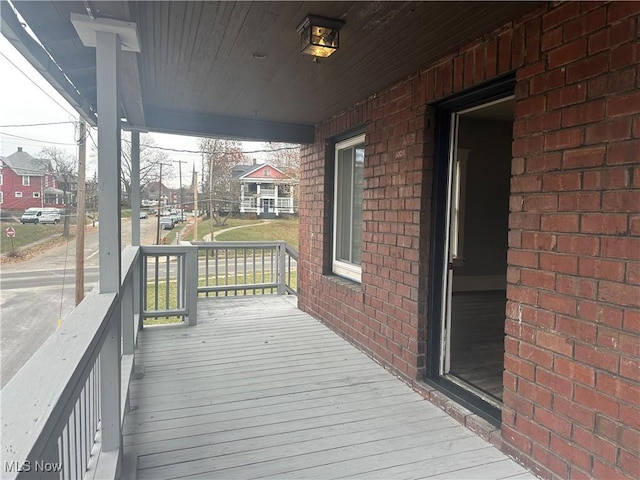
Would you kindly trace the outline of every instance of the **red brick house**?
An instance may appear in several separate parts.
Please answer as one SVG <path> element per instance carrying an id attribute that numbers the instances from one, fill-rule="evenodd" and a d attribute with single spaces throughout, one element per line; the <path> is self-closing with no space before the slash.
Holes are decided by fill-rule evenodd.
<path id="1" fill-rule="evenodd" d="M 22 147 L 18 147 L 17 151 L 7 157 L 0 157 L 0 205 L 3 210 L 14 211 L 20 211 L 32 207 L 63 207 L 63 191 L 57 188 L 57 184 L 54 175 L 48 170 L 46 162 L 35 158 L 27 152 L 23 151 Z"/>
<path id="2" fill-rule="evenodd" d="M 640 2 L 569 2 L 543 5 L 423 66 L 417 73 L 366 98 L 315 127 L 315 143 L 302 148 L 300 224 L 299 305 L 357 345 L 418 390 L 546 478 L 637 478 L 640 474 L 640 66 Z"/>

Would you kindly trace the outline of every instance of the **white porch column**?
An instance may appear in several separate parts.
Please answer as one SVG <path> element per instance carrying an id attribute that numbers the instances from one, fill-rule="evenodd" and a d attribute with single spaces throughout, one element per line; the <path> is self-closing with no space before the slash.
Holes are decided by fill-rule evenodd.
<path id="1" fill-rule="evenodd" d="M 138 131 L 131 131 L 131 188 L 130 201 L 132 209 L 131 226 L 132 230 L 131 245 L 136 246 L 140 246 L 140 210 L 141 202 L 140 179 L 140 135 Z"/>
<path id="2" fill-rule="evenodd" d="M 121 216 L 120 211 L 121 187 L 120 181 L 121 139 L 119 104 L 118 66 L 120 51 L 120 39 L 118 34 L 96 31 L 97 102 L 99 115 L 98 122 L 98 168 L 99 230 L 99 285 L 101 293 L 118 292 L 120 287 Z"/>
<path id="3" fill-rule="evenodd" d="M 290 198 L 289 196 L 290 202 L 290 208 L 289 213 L 294 213 L 294 185 L 292 185 L 294 184 L 290 185 Z"/>
<path id="4" fill-rule="evenodd" d="M 276 183 L 274 186 L 274 197 L 275 195 L 274 204 L 274 211 L 276 215 L 279 215 L 278 196 L 279 195 L 278 186 Z"/>
<path id="5" fill-rule="evenodd" d="M 240 209 L 240 213 L 244 213 L 245 211 L 244 207 L 245 191 L 245 184 L 243 183 L 241 183 L 241 198 Z"/>
<path id="6" fill-rule="evenodd" d="M 120 209 L 121 195 L 120 171 L 121 167 L 121 143 L 119 75 L 119 61 L 122 48 L 139 51 L 139 43 L 135 24 L 106 18 L 93 19 L 85 15 L 71 14 L 71 20 L 84 46 L 96 47 L 96 73 L 98 124 L 98 188 L 99 212 L 99 293 L 118 293 L 117 304 L 108 321 L 106 338 L 100 352 L 100 387 L 102 452 L 115 452 L 116 473 L 119 469 L 122 447 L 121 418 L 121 374 L 122 336 L 120 288 L 121 284 L 121 217 Z"/>
<path id="7" fill-rule="evenodd" d="M 99 291 L 103 293 L 120 291 L 121 253 L 121 225 L 120 202 L 121 197 L 120 176 L 120 151 L 121 145 L 120 128 L 118 71 L 120 48 L 120 39 L 118 34 L 96 31 L 97 104 L 99 113 L 98 124 L 98 187 L 99 211 Z M 121 403 L 120 398 L 120 385 L 121 327 L 120 308 L 118 307 L 110 320 L 109 333 L 101 352 L 100 370 L 102 391 L 117 392 L 118 395 L 103 393 L 101 398 L 102 422 L 102 439 L 104 451 L 120 450 L 122 444 L 120 418 Z"/>

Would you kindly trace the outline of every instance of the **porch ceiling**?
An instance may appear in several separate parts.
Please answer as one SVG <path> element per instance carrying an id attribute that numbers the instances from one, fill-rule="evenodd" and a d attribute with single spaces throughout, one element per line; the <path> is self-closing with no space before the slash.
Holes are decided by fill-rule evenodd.
<path id="1" fill-rule="evenodd" d="M 131 128 L 172 133 L 308 143 L 313 141 L 313 125 L 403 78 L 416 72 L 422 66 L 469 40 L 490 31 L 543 2 L 371 2 L 349 1 L 320 2 L 149 2 L 107 1 L 15 1 L 14 6 L 55 62 L 50 62 L 38 44 L 30 40 L 9 6 L 2 2 L 2 33 L 93 123 L 96 115 L 95 49 L 83 46 L 70 20 L 71 12 L 134 22 L 138 25 L 142 53 L 123 54 L 122 93 L 123 114 Z M 340 33 L 340 48 L 332 57 L 313 62 L 311 57 L 299 53 L 300 38 L 295 26 L 309 13 L 344 20 L 345 24 Z"/>

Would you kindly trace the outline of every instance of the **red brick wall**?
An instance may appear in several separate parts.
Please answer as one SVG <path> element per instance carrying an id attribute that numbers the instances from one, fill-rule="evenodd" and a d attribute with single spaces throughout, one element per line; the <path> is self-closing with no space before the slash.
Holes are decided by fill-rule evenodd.
<path id="1" fill-rule="evenodd" d="M 365 101 L 327 123 L 318 127 L 316 133 L 318 143 L 303 150 L 300 203 L 301 216 L 300 263 L 301 306 L 359 344 L 377 358 L 387 363 L 408 379 L 416 379 L 421 363 L 418 353 L 419 326 L 418 315 L 420 231 L 422 210 L 421 202 L 429 193 L 423 189 L 423 169 L 426 161 L 422 145 L 425 121 L 424 108 L 414 108 L 414 79 Z M 331 238 L 330 234 L 332 178 L 327 174 L 332 170 L 333 154 L 332 146 L 325 148 L 325 140 L 358 126 L 365 126 L 366 134 L 362 270 L 362 285 L 326 275 L 329 271 Z"/>
<path id="2" fill-rule="evenodd" d="M 429 103 L 511 71 L 517 78 L 510 207 L 504 403 L 502 431 L 505 449 L 546 478 L 634 478 L 640 471 L 640 382 L 640 92 L 640 2 L 572 2 L 542 8 L 454 52 L 410 78 L 316 127 L 316 144 L 304 149 L 301 176 L 300 307 L 324 321 L 410 382 L 421 377 L 425 364 L 426 308 L 433 143 L 433 120 Z M 326 140 L 363 124 L 366 134 L 362 285 L 353 285 L 328 275 L 331 246 L 331 165 L 333 154 Z"/>
<path id="3" fill-rule="evenodd" d="M 513 150 L 509 254 L 506 363 L 502 438 L 559 477 L 629 478 L 640 475 L 640 409 L 639 360 L 640 242 L 637 216 L 640 209 L 640 90 L 639 3 L 614 2 L 610 4 L 570 2 L 560 6 L 525 24 L 525 37 L 536 52 L 517 73 L 517 100 Z"/>

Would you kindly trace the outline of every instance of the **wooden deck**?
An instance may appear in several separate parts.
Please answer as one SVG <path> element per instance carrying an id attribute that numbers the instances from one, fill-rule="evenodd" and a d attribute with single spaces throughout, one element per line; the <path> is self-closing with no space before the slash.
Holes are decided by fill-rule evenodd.
<path id="1" fill-rule="evenodd" d="M 198 324 L 194 327 L 153 327 L 140 332 L 138 362 L 145 367 L 144 378 L 131 382 L 131 410 L 125 422 L 125 455 L 129 458 L 137 456 L 137 479 L 191 478 L 220 479 L 278 478 L 354 478 L 369 479 L 416 478 L 461 479 L 536 478 L 528 471 L 465 428 L 319 322 L 297 309 L 288 298 L 268 296 L 200 299 Z"/>

